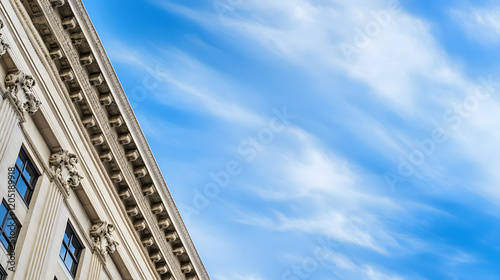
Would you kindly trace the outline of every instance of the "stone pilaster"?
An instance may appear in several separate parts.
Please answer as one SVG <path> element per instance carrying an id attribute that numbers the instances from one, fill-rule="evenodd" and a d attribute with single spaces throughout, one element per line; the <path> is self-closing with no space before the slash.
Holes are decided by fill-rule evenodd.
<path id="1" fill-rule="evenodd" d="M 0 106 L 0 160 L 3 158 L 11 136 L 17 124 L 25 122 L 25 112 L 32 116 L 39 108 L 40 102 L 33 92 L 33 89 L 35 82 L 32 76 L 24 74 L 21 70 L 12 72 L 7 75 L 4 82 L 5 88 L 5 92 L 2 92 L 2 98 Z"/>
<path id="2" fill-rule="evenodd" d="M 103 256 L 96 250 L 92 250 L 92 253 L 90 263 L 88 276 L 87 280 L 94 280 L 99 279 L 101 273 L 103 268 L 104 264 Z"/>
<path id="3" fill-rule="evenodd" d="M 15 127 L 19 122 L 16 112 L 11 103 L 6 99 L 2 99 L 0 105 L 0 160 L 3 160 L 7 148 L 11 137 Z"/>
<path id="4" fill-rule="evenodd" d="M 59 207 L 63 199 L 63 195 L 54 182 L 51 182 L 49 188 L 48 193 L 43 210 L 43 214 L 41 218 L 40 226 L 30 259 L 29 266 L 24 279 L 43 279 L 43 274 L 44 264 L 46 264 L 49 257 L 47 254 L 49 245 L 54 227 Z"/>

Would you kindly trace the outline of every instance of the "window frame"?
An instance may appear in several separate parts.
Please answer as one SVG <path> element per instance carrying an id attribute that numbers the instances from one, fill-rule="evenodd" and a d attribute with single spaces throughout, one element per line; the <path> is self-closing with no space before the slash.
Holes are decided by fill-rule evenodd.
<path id="1" fill-rule="evenodd" d="M 84 248 L 80 239 L 73 228 L 69 222 L 68 222 L 65 230 L 60 250 L 59 251 L 59 255 L 60 259 L 71 276 L 75 278 L 77 273 L 80 262 L 80 260 Z M 75 238 L 79 247 L 79 251 L 75 250 L 76 256 L 70 251 L 70 246 Z M 66 260 L 69 256 L 72 260 L 75 265 L 74 271 L 66 265 Z M 67 235 L 68 229 L 72 235 L 68 237 L 68 243 L 66 244 L 65 240 Z M 64 246 L 64 257 L 60 255 L 63 248 Z"/>
<path id="2" fill-rule="evenodd" d="M 4 266 L 0 265 L 0 280 L 6 280 L 8 275 L 6 271 L 3 267 Z"/>
<path id="3" fill-rule="evenodd" d="M 4 237 L 8 244 L 8 248 L 5 248 L 5 244 L 1 241 L 0 242 L 7 251 L 8 252 L 15 249 L 17 241 L 21 228 L 22 227 L 13 210 L 9 207 L 8 203 L 4 200 L 2 200 L 0 207 L 5 207 L 6 211 L 6 213 L 4 217 L 0 217 L 0 236 Z M 9 214 L 14 224 L 15 222 L 16 226 L 15 238 L 13 238 L 14 242 L 14 244 L 13 245 L 12 240 L 11 236 L 7 235 L 6 232 L 10 229 L 7 225 L 7 224 L 9 220 Z"/>
<path id="4" fill-rule="evenodd" d="M 31 158 L 23 147 L 21 147 L 20 151 L 16 160 L 14 164 L 14 167 L 19 174 L 15 180 L 15 184 L 16 190 L 26 205 L 29 206 L 31 200 L 35 189 L 36 184 L 40 175 L 33 162 Z M 36 175 L 32 176 L 33 182 L 28 181 L 24 173 L 28 165 L 35 174 Z M 27 188 L 24 198 L 18 188 L 19 179 L 23 181 Z M 21 154 L 25 158 L 25 162 L 23 162 L 23 166 L 21 168 L 18 164 L 18 159 L 21 158 Z"/>

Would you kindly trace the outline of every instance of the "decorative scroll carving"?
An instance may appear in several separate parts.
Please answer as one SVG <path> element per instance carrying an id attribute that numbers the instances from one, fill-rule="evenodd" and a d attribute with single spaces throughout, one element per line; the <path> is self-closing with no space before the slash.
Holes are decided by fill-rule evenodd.
<path id="1" fill-rule="evenodd" d="M 131 195 L 129 188 L 128 187 L 123 189 L 119 192 L 119 195 L 120 199 L 128 199 Z"/>
<path id="2" fill-rule="evenodd" d="M 99 222 L 92 225 L 90 229 L 90 236 L 92 239 L 95 249 L 104 256 L 107 254 L 111 254 L 116 251 L 116 247 L 120 244 L 113 238 L 112 233 L 114 230 L 114 226 L 105 222 Z"/>
<path id="3" fill-rule="evenodd" d="M 140 178 L 144 177 L 147 173 L 147 171 L 146 167 L 142 166 L 140 167 L 138 167 L 134 169 L 134 173 L 136 178 Z"/>
<path id="4" fill-rule="evenodd" d="M 75 189 L 80 183 L 83 178 L 77 171 L 76 166 L 78 164 L 78 160 L 75 154 L 71 153 L 66 150 L 64 150 L 57 153 L 51 155 L 49 161 L 51 168 L 52 173 L 57 179 L 65 188 L 68 194 L 69 192 L 69 188 Z"/>
<path id="5" fill-rule="evenodd" d="M 54 50 L 50 51 L 50 55 L 52 59 L 59 59 L 63 57 L 62 51 L 58 48 L 56 49 L 52 49 Z"/>
<path id="6" fill-rule="evenodd" d="M 182 263 L 181 266 L 181 271 L 185 274 L 189 273 L 194 269 L 193 265 L 189 262 L 185 263 Z"/>
<path id="7" fill-rule="evenodd" d="M 162 258 L 161 253 L 158 251 L 154 252 L 153 251 L 150 255 L 150 257 L 151 261 L 155 263 L 159 262 Z"/>
<path id="8" fill-rule="evenodd" d="M 130 206 L 126 208 L 126 211 L 128 215 L 133 217 L 138 215 L 139 211 L 139 208 L 136 206 Z"/>
<path id="9" fill-rule="evenodd" d="M 151 185 L 149 185 L 142 187 L 142 189 L 143 195 L 147 196 L 151 195 L 155 193 L 155 187 L 152 183 Z"/>
<path id="10" fill-rule="evenodd" d="M 69 18 L 63 19 L 61 25 L 62 23 L 63 28 L 68 30 L 73 29 L 76 27 L 77 23 L 76 24 L 76 19 L 73 17 Z"/>
<path id="11" fill-rule="evenodd" d="M 170 243 L 176 241 L 179 237 L 177 233 L 175 232 L 170 232 L 166 234 L 165 237 L 167 241 L 168 242 Z"/>
<path id="12" fill-rule="evenodd" d="M 71 68 L 67 68 L 69 69 L 64 69 L 60 72 L 60 76 L 61 78 L 64 82 L 73 80 L 74 78 L 74 74 Z"/>
<path id="13" fill-rule="evenodd" d="M 33 93 L 33 88 L 36 83 L 32 76 L 24 74 L 20 69 L 18 71 L 10 73 L 6 76 L 5 81 L 5 86 L 9 95 L 16 104 L 18 108 L 21 112 L 27 112 L 32 116 L 39 108 L 41 103 Z M 19 94 L 20 91 L 24 94 Z"/>
<path id="14" fill-rule="evenodd" d="M 93 53 L 84 53 L 86 54 L 81 54 L 79 59 L 81 64 L 81 65 L 85 66 L 89 65 L 93 62 L 94 58 L 92 54 Z"/>
<path id="15" fill-rule="evenodd" d="M 185 247 L 181 245 L 181 246 L 174 247 L 173 250 L 174 255 L 179 256 L 186 253 L 186 251 Z"/>
<path id="16" fill-rule="evenodd" d="M 155 215 L 160 213 L 164 211 L 165 208 L 164 207 L 162 203 L 157 203 L 159 204 L 153 204 L 151 207 L 152 213 L 155 214 Z"/>
<path id="17" fill-rule="evenodd" d="M 116 117 L 112 117 L 109 119 L 109 123 L 111 127 L 120 127 L 124 122 L 123 118 L 121 117 L 123 116 L 114 116 Z"/>
<path id="18" fill-rule="evenodd" d="M 126 157 L 128 161 L 133 161 L 137 160 L 139 156 L 139 152 L 136 150 L 131 150 L 126 152 Z"/>
<path id="19" fill-rule="evenodd" d="M 121 172 L 118 172 L 111 174 L 110 177 L 113 183 L 119 183 L 123 181 L 123 176 Z"/>
<path id="20" fill-rule="evenodd" d="M 154 240 L 153 237 L 149 236 L 148 237 L 144 237 L 142 240 L 142 243 L 144 247 L 149 247 L 153 245 L 154 244 Z"/>
<path id="21" fill-rule="evenodd" d="M 168 228 L 171 224 L 171 220 L 168 218 L 163 218 L 165 219 L 160 219 L 158 222 L 159 227 L 161 228 L 159 229 L 164 229 Z"/>
<path id="22" fill-rule="evenodd" d="M 142 219 L 140 220 L 139 220 L 135 222 L 134 223 L 134 227 L 137 231 L 141 231 L 145 229 L 146 228 L 146 224 L 144 220 Z"/>
<path id="23" fill-rule="evenodd" d="M 100 145 L 104 143 L 104 138 L 102 134 L 97 134 L 91 137 L 91 141 L 93 145 Z"/>
<path id="24" fill-rule="evenodd" d="M 62 7 L 64 5 L 65 1 L 66 0 L 52 0 L 50 1 L 53 7 L 55 8 Z"/>
<path id="25" fill-rule="evenodd" d="M 83 95 L 82 95 L 81 91 L 78 91 L 74 92 L 70 94 L 70 98 L 71 98 L 73 102 L 77 102 L 82 100 L 83 99 Z"/>
<path id="26" fill-rule="evenodd" d="M 1 35 L 1 32 L 0 34 L 0 57 L 4 55 L 8 50 L 10 47 L 8 43 L 6 43 L 6 42 Z"/>
<path id="27" fill-rule="evenodd" d="M 160 274 L 165 274 L 169 271 L 167 266 L 165 265 L 167 264 L 157 264 L 156 267 L 157 272 Z"/>
<path id="28" fill-rule="evenodd" d="M 99 97 L 99 98 L 101 105 L 105 106 L 109 106 L 113 101 L 111 94 L 104 94 Z"/>
<path id="29" fill-rule="evenodd" d="M 92 74 L 89 78 L 89 80 L 92 86 L 96 86 L 100 85 L 104 82 L 104 78 L 102 74 L 100 73 L 96 73 L 98 74 Z"/>

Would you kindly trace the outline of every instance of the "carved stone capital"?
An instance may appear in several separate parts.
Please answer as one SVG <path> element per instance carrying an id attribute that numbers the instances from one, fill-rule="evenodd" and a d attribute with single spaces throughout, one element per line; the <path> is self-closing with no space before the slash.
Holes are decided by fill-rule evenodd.
<path id="1" fill-rule="evenodd" d="M 112 233 L 115 229 L 113 225 L 106 222 L 99 222 L 92 225 L 90 229 L 90 236 L 92 239 L 95 250 L 100 253 L 103 257 L 107 254 L 111 254 L 115 252 L 116 248 L 119 244 L 112 235 Z"/>
<path id="2" fill-rule="evenodd" d="M 0 57 L 4 55 L 9 49 L 10 48 L 9 44 L 5 41 L 3 37 L 1 37 L 1 32 L 0 34 Z"/>
<path id="3" fill-rule="evenodd" d="M 78 172 L 76 168 L 78 160 L 75 154 L 71 153 L 66 150 L 64 150 L 57 153 L 52 154 L 49 160 L 49 163 L 51 167 L 51 172 L 54 176 L 64 187 L 69 195 L 69 188 L 75 189 L 80 183 L 83 178 Z"/>
<path id="4" fill-rule="evenodd" d="M 24 74 L 21 70 L 17 70 L 19 71 L 12 72 L 7 75 L 5 79 L 5 84 L 6 92 L 15 103 L 16 106 L 21 113 L 27 112 L 32 116 L 39 108 L 41 103 L 38 99 L 33 92 L 33 88 L 36 84 L 35 81 L 31 75 Z"/>

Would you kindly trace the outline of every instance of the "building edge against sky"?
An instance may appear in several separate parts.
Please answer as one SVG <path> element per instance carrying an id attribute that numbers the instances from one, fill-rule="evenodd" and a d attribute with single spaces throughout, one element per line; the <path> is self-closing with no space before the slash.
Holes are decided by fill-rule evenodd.
<path id="1" fill-rule="evenodd" d="M 0 279 L 146 279 L 205 280 L 209 277 L 187 231 L 135 116 L 81 0 L 1 0 L 0 5 L 0 92 L 0 194 L 2 198 L 0 205 Z"/>

